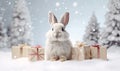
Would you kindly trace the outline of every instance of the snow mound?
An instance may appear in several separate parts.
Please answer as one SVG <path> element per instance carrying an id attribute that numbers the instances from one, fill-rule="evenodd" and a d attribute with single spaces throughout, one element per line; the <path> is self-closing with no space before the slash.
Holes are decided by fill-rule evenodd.
<path id="1" fill-rule="evenodd" d="M 3 71 L 120 71 L 120 55 L 119 55 L 120 53 L 118 49 L 120 49 L 119 47 L 116 51 L 116 52 L 112 52 L 113 49 L 108 49 L 108 60 L 106 61 L 98 59 L 87 60 L 81 61 L 69 61 L 61 62 L 57 61 L 51 62 L 53 61 L 42 61 L 30 62 L 27 58 L 13 59 L 11 57 L 11 52 L 9 51 L 0 51 L 0 70 Z M 113 50 L 115 51 L 115 49 Z"/>

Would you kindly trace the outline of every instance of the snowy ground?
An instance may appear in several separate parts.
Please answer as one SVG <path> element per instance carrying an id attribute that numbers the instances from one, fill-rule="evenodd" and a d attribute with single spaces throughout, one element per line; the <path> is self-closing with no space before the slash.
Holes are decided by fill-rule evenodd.
<path id="1" fill-rule="evenodd" d="M 57 62 L 43 61 L 31 62 L 26 59 L 28 58 L 22 58 L 13 60 L 12 58 L 11 60 L 11 52 L 9 51 L 0 51 L 0 71 L 120 71 L 120 51 L 119 51 L 120 49 L 116 49 L 116 50 L 111 49 L 111 51 L 109 48 L 108 55 L 108 59 L 110 60 L 106 61 L 105 61 L 97 59 L 90 60 L 80 61 L 67 61 L 63 62 L 55 61 Z"/>

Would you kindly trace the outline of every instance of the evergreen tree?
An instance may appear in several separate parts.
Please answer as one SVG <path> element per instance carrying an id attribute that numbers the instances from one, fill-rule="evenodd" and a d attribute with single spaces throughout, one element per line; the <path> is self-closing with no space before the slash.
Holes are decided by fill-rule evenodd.
<path id="1" fill-rule="evenodd" d="M 83 39 L 84 42 L 89 45 L 98 44 L 99 36 L 99 24 L 97 23 L 97 19 L 94 13 L 93 13 L 90 19 L 90 21 L 89 21 L 87 26 L 85 32 Z"/>
<path id="2" fill-rule="evenodd" d="M 12 25 L 11 23 L 9 28 L 8 26 L 8 32 L 7 33 L 9 37 L 9 39 L 10 47 L 14 45 L 23 44 L 25 43 L 29 45 L 31 44 L 31 21 L 28 9 L 26 5 L 26 4 L 25 0 L 16 0 L 15 3 L 15 5 L 13 13 L 13 18 Z"/>
<path id="3" fill-rule="evenodd" d="M 2 20 L 2 17 L 0 17 L 0 48 L 5 48 L 6 46 L 6 36 L 4 24 Z"/>
<path id="4" fill-rule="evenodd" d="M 115 45 L 120 46 L 120 0 L 109 0 L 108 6 L 109 10 L 109 12 L 107 12 L 105 16 L 106 18 L 105 25 L 105 29 L 104 27 L 103 31 L 101 35 L 100 42 L 101 44 L 108 47 L 113 46 Z"/>

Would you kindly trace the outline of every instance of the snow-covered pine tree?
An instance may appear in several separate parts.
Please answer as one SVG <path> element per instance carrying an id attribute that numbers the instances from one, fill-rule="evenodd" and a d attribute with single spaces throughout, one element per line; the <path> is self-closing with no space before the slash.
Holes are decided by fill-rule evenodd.
<path id="1" fill-rule="evenodd" d="M 0 48 L 5 48 L 6 46 L 6 36 L 4 24 L 2 20 L 2 17 L 0 17 Z"/>
<path id="2" fill-rule="evenodd" d="M 108 7 L 109 11 L 106 13 L 105 17 L 106 19 L 105 24 L 105 28 L 103 30 L 102 35 L 101 33 L 100 43 L 105 46 L 110 47 L 115 45 L 116 47 L 116 45 L 119 46 L 120 46 L 120 0 L 109 0 Z"/>
<path id="3" fill-rule="evenodd" d="M 88 45 L 98 44 L 99 36 L 99 22 L 98 24 L 97 19 L 94 13 L 93 13 L 90 19 L 90 21 L 89 21 L 85 31 L 85 33 L 83 37 L 83 41 Z"/>
<path id="4" fill-rule="evenodd" d="M 28 9 L 26 5 L 26 1 L 24 0 L 16 0 L 15 3 L 15 5 L 13 13 L 13 18 L 12 25 L 11 23 L 9 29 L 8 27 L 9 32 L 9 36 L 10 38 L 9 39 L 10 47 L 14 45 L 22 44 L 27 43 L 25 44 L 31 45 L 32 40 L 31 37 L 31 28 L 32 30 L 31 25 L 31 20 L 30 15 Z"/>

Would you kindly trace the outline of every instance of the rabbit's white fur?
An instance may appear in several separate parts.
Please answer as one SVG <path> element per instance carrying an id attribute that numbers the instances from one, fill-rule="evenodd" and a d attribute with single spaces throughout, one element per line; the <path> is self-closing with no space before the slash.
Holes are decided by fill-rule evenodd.
<path id="1" fill-rule="evenodd" d="M 53 24 L 52 25 L 52 29 L 48 31 L 46 35 L 47 39 L 46 41 L 45 56 L 46 61 L 47 60 L 51 60 L 52 57 L 57 57 L 59 60 L 62 56 L 63 57 L 66 59 L 70 59 L 71 57 L 71 53 L 72 45 L 69 39 L 69 34 L 63 29 L 65 29 L 65 25 L 62 23 L 55 23 Z"/>

